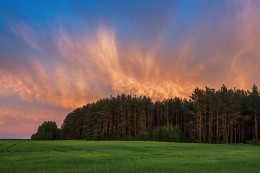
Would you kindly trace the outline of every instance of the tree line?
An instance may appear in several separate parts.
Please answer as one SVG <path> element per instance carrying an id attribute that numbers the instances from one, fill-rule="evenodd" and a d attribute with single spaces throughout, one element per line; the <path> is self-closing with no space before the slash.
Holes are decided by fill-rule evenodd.
<path id="1" fill-rule="evenodd" d="M 260 129 L 258 125 L 260 117 L 260 92 L 255 84 L 250 91 L 235 89 L 229 89 L 224 85 L 218 90 L 213 88 L 205 87 L 205 89 L 196 88 L 191 95 L 189 99 L 184 99 L 177 97 L 153 102 L 149 97 L 143 96 L 138 97 L 124 94 L 119 95 L 115 97 L 103 98 L 94 103 L 90 103 L 82 107 L 76 109 L 67 115 L 61 127 L 59 137 L 61 139 L 78 139 L 101 140 L 149 140 L 172 141 L 197 142 L 204 143 L 243 143 L 250 140 L 258 141 L 259 137 Z"/>

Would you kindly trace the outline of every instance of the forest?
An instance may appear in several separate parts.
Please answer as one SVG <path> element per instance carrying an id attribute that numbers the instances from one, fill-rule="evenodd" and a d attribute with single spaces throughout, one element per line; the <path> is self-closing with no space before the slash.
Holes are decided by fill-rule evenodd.
<path id="1" fill-rule="evenodd" d="M 152 99 L 146 96 L 134 96 L 123 94 L 101 99 L 93 103 L 90 103 L 82 107 L 77 108 L 66 116 L 60 130 L 57 128 L 56 123 L 51 121 L 45 122 L 39 127 L 37 132 L 32 135 L 32 139 L 75 139 L 98 140 L 146 140 L 171 141 L 209 143 L 244 143 L 250 141 L 259 141 L 259 137 L 260 129 L 258 125 L 260 117 L 260 92 L 256 85 L 252 86 L 251 90 L 229 89 L 224 85 L 219 89 L 205 87 L 205 89 L 196 88 L 188 99 L 176 97 L 153 102 Z"/>

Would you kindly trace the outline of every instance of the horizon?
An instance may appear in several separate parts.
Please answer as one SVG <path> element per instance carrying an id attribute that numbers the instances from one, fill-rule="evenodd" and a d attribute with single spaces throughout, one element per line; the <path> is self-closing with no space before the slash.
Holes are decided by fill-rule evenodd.
<path id="1" fill-rule="evenodd" d="M 53 120 L 60 127 L 66 115 L 74 109 L 102 98 L 124 93 L 139 96 L 144 95 L 156 100 L 178 97 L 187 98 L 196 87 L 202 88 L 206 86 L 219 89 L 223 83 L 229 88 L 235 87 L 239 89 L 249 90 L 253 84 L 260 86 L 260 52 L 257 48 L 260 44 L 260 14 L 259 9 L 260 1 L 254 0 L 226 0 L 212 1 L 202 0 L 198 1 L 180 0 L 159 2 L 155 1 L 95 1 L 79 1 L 75 2 L 67 1 L 12 1 L 2 0 L 0 4 L 0 122 L 0 139 L 29 139 L 43 121 Z"/>

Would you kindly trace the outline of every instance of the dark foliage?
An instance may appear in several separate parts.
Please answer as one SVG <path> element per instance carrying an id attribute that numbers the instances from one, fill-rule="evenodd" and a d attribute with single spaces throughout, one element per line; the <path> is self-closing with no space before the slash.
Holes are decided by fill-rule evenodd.
<path id="1" fill-rule="evenodd" d="M 39 126 L 37 132 L 31 136 L 31 139 L 34 140 L 53 140 L 60 139 L 60 129 L 57 128 L 56 122 L 50 121 L 46 121 L 41 125 Z"/>
<path id="2" fill-rule="evenodd" d="M 88 104 L 75 110 L 67 115 L 61 127 L 61 139 L 80 139 L 103 140 L 148 140 L 171 141 L 188 141 L 208 143 L 244 143 L 252 139 L 259 141 L 259 134 L 260 98 L 258 88 L 254 85 L 250 91 L 246 91 L 237 89 L 229 89 L 224 85 L 218 90 L 206 87 L 203 91 L 203 89 L 196 88 L 189 99 L 176 98 L 153 102 L 150 98 L 145 96 L 139 97 L 122 94 L 115 97 L 104 98 L 94 103 Z"/>
<path id="3" fill-rule="evenodd" d="M 152 139 L 157 141 L 174 142 L 179 142 L 181 139 L 181 132 L 179 126 L 167 125 L 154 130 L 152 134 Z"/>

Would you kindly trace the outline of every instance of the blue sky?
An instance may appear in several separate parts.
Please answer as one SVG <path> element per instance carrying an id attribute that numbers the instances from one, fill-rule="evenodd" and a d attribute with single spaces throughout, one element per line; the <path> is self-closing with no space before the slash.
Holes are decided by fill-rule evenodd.
<path id="1" fill-rule="evenodd" d="M 146 95 L 155 100 L 178 96 L 188 98 L 195 87 L 203 87 L 207 86 L 217 88 L 224 84 L 230 87 L 249 89 L 254 83 L 260 86 L 260 53 L 258 49 L 260 45 L 260 14 L 259 10 L 260 0 L 166 0 L 162 1 L 154 0 L 75 1 L 55 0 L 1 0 L 0 5 L 0 138 L 29 138 L 39 124 L 46 120 L 55 120 L 60 126 L 67 113 L 79 106 L 95 101 L 100 98 L 123 93 L 135 95 Z"/>

